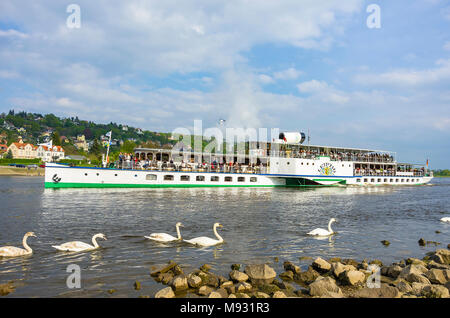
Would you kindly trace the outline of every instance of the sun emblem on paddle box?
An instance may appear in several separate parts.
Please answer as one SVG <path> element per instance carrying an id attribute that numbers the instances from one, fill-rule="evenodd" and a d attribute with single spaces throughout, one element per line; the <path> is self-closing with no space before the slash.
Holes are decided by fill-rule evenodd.
<path id="1" fill-rule="evenodd" d="M 336 171 L 335 167 L 330 163 L 323 163 L 318 170 L 321 175 L 331 176 L 335 175 Z"/>

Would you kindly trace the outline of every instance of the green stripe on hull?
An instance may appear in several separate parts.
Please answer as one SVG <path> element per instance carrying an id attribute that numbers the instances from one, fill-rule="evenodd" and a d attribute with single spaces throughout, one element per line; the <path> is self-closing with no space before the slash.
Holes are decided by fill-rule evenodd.
<path id="1" fill-rule="evenodd" d="M 119 184 L 85 183 L 59 183 L 45 182 L 45 188 L 195 188 L 218 187 L 251 187 L 255 188 L 268 187 L 324 187 L 337 186 L 335 185 L 225 185 L 185 184 Z"/>

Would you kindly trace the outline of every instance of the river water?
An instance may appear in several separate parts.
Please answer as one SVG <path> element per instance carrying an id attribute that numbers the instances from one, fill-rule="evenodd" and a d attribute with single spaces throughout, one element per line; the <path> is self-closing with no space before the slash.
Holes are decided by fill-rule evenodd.
<path id="1" fill-rule="evenodd" d="M 136 297 L 142 295 L 152 296 L 164 286 L 154 281 L 149 275 L 150 269 L 173 260 L 178 262 L 187 272 L 206 263 L 213 266 L 213 272 L 227 276 L 233 263 L 247 264 L 268 262 L 280 273 L 283 261 L 288 260 L 305 267 L 310 261 L 299 260 L 300 257 L 338 257 L 370 260 L 379 259 L 387 264 L 408 257 L 422 258 L 426 252 L 435 250 L 437 246 L 420 247 L 417 242 L 420 238 L 440 242 L 443 249 L 450 241 L 450 225 L 438 221 L 445 216 L 450 216 L 450 178 L 434 178 L 431 185 L 419 186 L 349 188 L 261 188 L 114 189 L 44 189 L 42 177 L 0 177 L 0 246 L 11 245 L 20 247 L 24 232 L 34 231 L 38 238 L 29 238 L 28 243 L 33 249 L 32 256 L 10 259 L 0 259 L 0 284 L 14 280 L 16 291 L 6 297 Z M 224 227 L 218 231 L 226 241 L 218 247 L 196 248 L 183 243 L 161 244 L 147 240 L 143 236 L 155 232 L 164 232 L 175 235 L 175 222 L 181 222 L 186 226 L 181 229 L 184 238 L 203 236 L 213 237 L 212 224 L 219 221 Z M 58 252 L 50 246 L 77 239 L 89 243 L 93 234 L 105 233 L 108 241 L 98 240 L 102 248 L 93 252 L 75 253 Z M 338 234 L 322 240 L 306 236 L 307 232 L 318 227 L 326 228 L 330 217 L 338 218 L 333 228 Z M 69 274 L 66 270 L 71 263 L 81 267 L 81 289 L 68 289 L 66 282 Z M 137 291 L 132 287 L 136 279 L 142 283 L 142 289 Z M 392 243 L 387 248 L 381 244 L 380 240 L 388 240 Z M 112 295 L 106 291 L 115 289 Z"/>

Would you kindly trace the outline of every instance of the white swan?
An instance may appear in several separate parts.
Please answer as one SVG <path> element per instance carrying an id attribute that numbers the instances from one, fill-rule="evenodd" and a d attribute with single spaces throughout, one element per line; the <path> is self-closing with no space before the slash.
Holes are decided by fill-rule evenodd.
<path id="1" fill-rule="evenodd" d="M 450 217 L 444 217 L 439 220 L 442 222 L 450 223 Z"/>
<path id="2" fill-rule="evenodd" d="M 106 236 L 104 234 L 100 233 L 96 234 L 92 237 L 92 241 L 93 245 L 88 244 L 83 242 L 77 241 L 68 242 L 60 245 L 53 245 L 52 247 L 60 251 L 69 251 L 73 252 L 88 251 L 96 249 L 100 247 L 96 241 L 97 238 L 101 238 L 105 240 L 107 240 Z"/>
<path id="3" fill-rule="evenodd" d="M 184 242 L 203 247 L 213 246 L 224 242 L 223 238 L 217 233 L 217 227 L 224 227 L 219 223 L 215 223 L 213 226 L 213 231 L 218 240 L 213 239 L 208 237 L 199 237 L 188 240 L 184 240 Z"/>
<path id="4" fill-rule="evenodd" d="M 27 232 L 24 236 L 22 242 L 25 249 L 9 246 L 0 247 L 0 257 L 12 257 L 28 255 L 32 254 L 32 250 L 27 244 L 27 238 L 31 236 L 36 237 L 36 235 L 32 232 Z"/>
<path id="5" fill-rule="evenodd" d="M 149 235 L 151 236 L 144 236 L 145 238 L 156 241 L 161 242 L 168 242 L 177 241 L 182 239 L 179 227 L 183 227 L 183 225 L 181 222 L 177 222 L 176 225 L 177 237 L 175 237 L 169 234 L 165 233 L 153 233 Z"/>
<path id="6" fill-rule="evenodd" d="M 328 224 L 328 230 L 317 228 L 307 233 L 308 235 L 317 236 L 328 236 L 334 234 L 334 233 L 331 227 L 331 224 L 337 220 L 335 218 L 331 218 Z"/>

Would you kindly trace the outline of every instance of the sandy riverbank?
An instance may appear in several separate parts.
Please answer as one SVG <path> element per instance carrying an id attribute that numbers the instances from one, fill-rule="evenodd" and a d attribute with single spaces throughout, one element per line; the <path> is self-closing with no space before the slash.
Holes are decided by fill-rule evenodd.
<path id="1" fill-rule="evenodd" d="M 31 169 L 25 168 L 20 168 L 8 166 L 0 166 L 0 176 L 44 176 L 45 169 L 43 168 L 29 168 Z"/>

